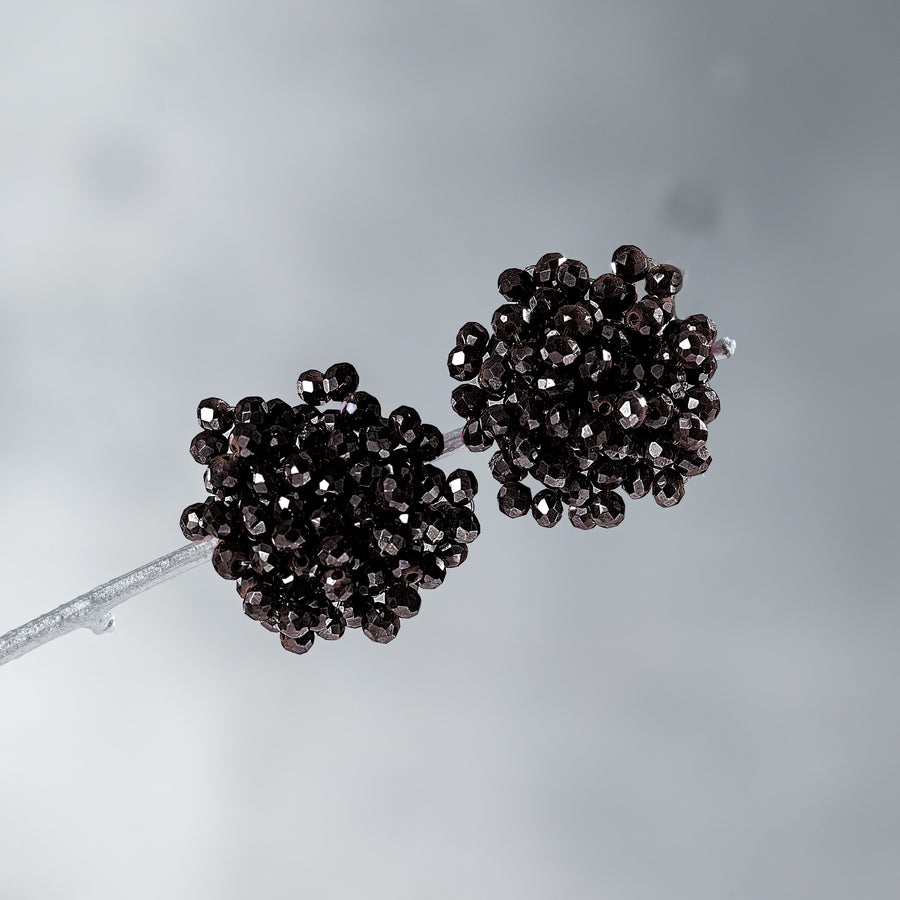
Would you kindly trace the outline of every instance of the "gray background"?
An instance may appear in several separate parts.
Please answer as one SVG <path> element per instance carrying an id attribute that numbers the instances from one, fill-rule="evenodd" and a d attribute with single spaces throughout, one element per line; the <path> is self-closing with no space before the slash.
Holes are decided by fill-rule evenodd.
<path id="1" fill-rule="evenodd" d="M 354 633 L 298 659 L 241 614 L 238 596 L 206 566 L 121 607 L 114 636 L 73 635 L 0 671 L 0 894 L 5 898 L 369 897 L 374 898 L 895 898 L 900 890 L 900 734 L 897 703 L 897 456 L 898 6 L 863 2 L 392 3 L 250 3 L 171 0 L 152 4 L 0 2 L 0 384 L 4 630 L 180 544 L 179 511 L 203 495 L 200 470 L 186 454 L 200 397 L 292 396 L 298 371 L 350 359 L 386 408 L 409 402 L 442 428 L 455 427 L 444 360 L 461 322 L 491 315 L 498 271 L 556 249 L 604 272 L 614 247 L 630 241 L 686 270 L 680 313 L 707 312 L 740 347 L 714 380 L 725 410 L 710 432 L 714 464 L 673 511 L 631 502 L 622 528 L 589 534 L 500 517 L 483 455 L 451 457 L 480 476 L 483 537 L 389 648 Z"/>

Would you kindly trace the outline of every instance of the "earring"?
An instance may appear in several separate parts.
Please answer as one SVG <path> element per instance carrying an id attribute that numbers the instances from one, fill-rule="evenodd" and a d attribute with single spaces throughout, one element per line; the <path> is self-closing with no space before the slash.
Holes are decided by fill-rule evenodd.
<path id="1" fill-rule="evenodd" d="M 591 279 L 586 264 L 554 252 L 543 255 L 533 267 L 504 269 L 497 286 L 505 302 L 492 313 L 492 332 L 476 321 L 463 324 L 448 358 L 448 373 L 461 383 L 451 394 L 451 408 L 464 419 L 463 440 L 470 451 L 483 452 L 497 445 L 488 466 L 500 486 L 497 497 L 501 512 L 514 519 L 530 513 L 541 527 L 555 527 L 567 506 L 569 522 L 580 529 L 617 527 L 624 519 L 626 494 L 634 500 L 652 494 L 659 506 L 672 507 L 683 499 L 686 479 L 706 472 L 712 460 L 706 443 L 709 425 L 720 412 L 720 400 L 709 384 L 717 369 L 717 357 L 733 355 L 734 341 L 717 341 L 716 325 L 705 315 L 675 316 L 675 296 L 682 289 L 683 275 L 675 266 L 656 263 L 634 245 L 624 245 L 613 253 L 610 272 Z M 540 485 L 535 494 L 524 480 L 529 476 Z"/>
<path id="2" fill-rule="evenodd" d="M 297 383 L 300 404 L 247 396 L 233 406 L 216 397 L 201 401 L 196 412 L 201 431 L 191 440 L 190 453 L 203 467 L 207 499 L 184 508 L 179 525 L 189 544 L 77 597 L 0 637 L 0 665 L 81 627 L 102 634 L 114 629 L 112 609 L 129 598 L 210 560 L 220 577 L 235 582 L 246 615 L 278 634 L 284 649 L 303 654 L 317 639 L 335 640 L 354 627 L 379 644 L 395 639 L 402 619 L 414 617 L 421 608 L 420 590 L 437 589 L 450 569 L 462 564 L 481 528 L 473 510 L 478 480 L 465 468 L 446 474 L 434 463 L 464 445 L 476 453 L 497 446 L 489 464 L 501 511 L 514 519 L 530 512 L 543 528 L 558 524 L 567 505 L 569 521 L 577 528 L 612 527 L 622 522 L 626 505 L 620 490 L 635 500 L 650 494 L 665 508 L 683 499 L 685 480 L 709 469 L 708 426 L 720 412 L 719 398 L 709 385 L 720 358 L 733 356 L 735 341 L 717 338 L 716 326 L 704 315 L 677 318 L 674 299 L 683 285 L 681 270 L 656 263 L 634 245 L 624 245 L 613 253 L 611 271 L 591 280 L 586 265 L 557 253 L 545 254 L 533 267 L 503 270 L 497 283 L 504 301 L 491 316 L 492 331 L 475 321 L 463 324 L 448 358 L 449 375 L 462 383 L 452 391 L 451 406 L 466 424 L 444 434 L 405 405 L 383 417 L 378 399 L 359 389 L 359 375 L 349 362 L 302 372 Z M 536 493 L 523 481 L 530 476 L 542 486 Z"/>

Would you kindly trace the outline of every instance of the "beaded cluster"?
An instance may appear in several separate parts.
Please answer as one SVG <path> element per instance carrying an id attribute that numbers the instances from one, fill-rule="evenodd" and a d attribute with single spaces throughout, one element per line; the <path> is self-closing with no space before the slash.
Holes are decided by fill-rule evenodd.
<path id="1" fill-rule="evenodd" d="M 488 467 L 500 486 L 497 497 L 501 512 L 513 518 L 531 513 L 539 525 L 550 528 L 559 522 L 567 505 L 569 521 L 577 528 L 612 527 L 624 521 L 625 501 L 620 490 L 635 500 L 651 493 L 661 507 L 675 506 L 684 496 L 686 479 L 706 471 L 712 459 L 706 445 L 709 425 L 720 412 L 719 398 L 709 383 L 716 371 L 716 325 L 703 314 L 678 319 L 673 298 L 682 288 L 682 273 L 676 266 L 655 263 L 639 248 L 626 244 L 613 253 L 611 271 L 592 279 L 585 264 L 557 253 L 544 254 L 533 267 L 505 269 L 497 281 L 504 303 L 492 314 L 492 332 L 476 321 L 463 324 L 448 358 L 449 375 L 462 383 L 452 391 L 451 406 L 465 421 L 462 440 L 471 451 L 484 451 L 497 445 Z M 534 494 L 523 479 L 532 476 L 541 486 Z"/>
<path id="2" fill-rule="evenodd" d="M 337 363 L 324 372 L 309 370 L 298 376 L 299 405 L 292 407 L 283 400 L 246 397 L 233 406 L 215 397 L 200 402 L 197 415 L 202 431 L 191 441 L 190 455 L 205 468 L 206 501 L 187 506 L 179 522 L 188 540 L 217 539 L 211 562 L 219 576 L 236 582 L 245 613 L 279 636 L 284 648 L 295 653 L 307 653 L 317 636 L 328 641 L 342 637 L 346 628 L 360 628 L 374 642 L 387 643 L 397 636 L 401 619 L 417 615 L 421 605 L 419 590 L 438 588 L 450 568 L 463 564 L 480 529 L 473 507 L 478 484 L 472 472 L 459 468 L 448 475 L 432 463 L 443 453 L 443 434 L 409 406 L 398 407 L 385 418 L 377 398 L 359 389 L 358 373 L 350 363 Z"/>

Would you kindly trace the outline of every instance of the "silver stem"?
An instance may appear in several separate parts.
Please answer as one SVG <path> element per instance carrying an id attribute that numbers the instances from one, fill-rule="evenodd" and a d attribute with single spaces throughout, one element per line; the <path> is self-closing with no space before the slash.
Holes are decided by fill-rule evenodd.
<path id="1" fill-rule="evenodd" d="M 132 597 L 209 561 L 216 543 L 213 539 L 184 546 L 141 567 L 108 582 L 5 634 L 0 637 L 0 666 L 48 642 L 82 628 L 87 628 L 100 635 L 113 631 L 115 623 L 110 610 Z M 441 456 L 446 456 L 463 446 L 461 428 L 444 433 L 444 450 Z"/>
<path id="2" fill-rule="evenodd" d="M 82 628 L 87 628 L 100 635 L 113 630 L 115 622 L 110 610 L 134 596 L 204 563 L 211 557 L 216 542 L 211 540 L 186 545 L 128 573 L 103 584 L 11 631 L 0 637 L 0 666 L 50 641 Z"/>

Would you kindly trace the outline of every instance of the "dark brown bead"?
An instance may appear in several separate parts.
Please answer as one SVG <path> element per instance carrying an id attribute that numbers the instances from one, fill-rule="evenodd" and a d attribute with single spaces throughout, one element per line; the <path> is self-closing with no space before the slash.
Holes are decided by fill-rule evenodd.
<path id="1" fill-rule="evenodd" d="M 623 316 L 623 320 L 625 327 L 634 333 L 646 338 L 658 335 L 663 329 L 668 321 L 665 310 L 657 299 L 649 296 L 644 296 L 626 310 Z"/>
<path id="2" fill-rule="evenodd" d="M 385 644 L 393 640 L 397 635 L 400 629 L 400 618 L 384 604 L 375 604 L 368 609 L 363 625 L 364 635 L 374 642 Z"/>
<path id="3" fill-rule="evenodd" d="M 465 446 L 470 450 L 474 452 L 483 452 L 490 448 L 494 443 L 494 439 L 493 435 L 485 431 L 480 419 L 470 419 L 463 428 L 462 439 Z"/>
<path id="4" fill-rule="evenodd" d="M 632 284 L 615 274 L 605 274 L 594 280 L 591 286 L 589 297 L 601 312 L 604 319 L 612 321 L 620 321 L 625 310 L 637 300 L 636 288 Z"/>
<path id="5" fill-rule="evenodd" d="M 265 406 L 265 402 L 262 397 L 256 396 L 251 396 L 240 399 L 235 405 L 233 415 L 235 425 L 251 425 L 259 427 L 263 425 L 266 419 Z"/>
<path id="6" fill-rule="evenodd" d="M 673 465 L 677 455 L 669 440 L 662 437 L 651 439 L 647 444 L 643 457 L 649 464 L 658 469 L 667 467 Z"/>
<path id="7" fill-rule="evenodd" d="M 467 558 L 469 551 L 467 545 L 459 542 L 450 542 L 439 546 L 437 552 L 439 557 L 447 568 L 459 567 Z"/>
<path id="8" fill-rule="evenodd" d="M 687 412 L 695 414 L 701 418 L 707 425 L 716 419 L 720 411 L 720 401 L 717 392 L 707 385 L 692 387 L 685 395 L 681 402 L 682 408 Z"/>
<path id="9" fill-rule="evenodd" d="M 236 580 L 246 569 L 247 558 L 242 550 L 237 546 L 222 541 L 215 546 L 212 555 L 212 565 L 217 574 L 225 580 Z"/>
<path id="10" fill-rule="evenodd" d="M 487 403 L 487 396 L 481 388 L 474 384 L 460 384 L 451 392 L 451 407 L 461 418 L 470 419 L 481 415 Z"/>
<path id="11" fill-rule="evenodd" d="M 351 393 L 357 390 L 359 385 L 359 374 L 352 364 L 345 362 L 332 364 L 325 372 L 323 378 L 323 389 L 328 400 L 340 402 Z"/>
<path id="12" fill-rule="evenodd" d="M 594 318 L 587 306 L 580 303 L 562 305 L 554 315 L 554 324 L 558 333 L 576 340 L 592 332 L 595 322 Z"/>
<path id="13" fill-rule="evenodd" d="M 584 507 L 570 506 L 568 513 L 569 520 L 572 525 L 580 530 L 588 530 L 593 529 L 596 525 L 588 509 Z"/>
<path id="14" fill-rule="evenodd" d="M 202 429 L 215 432 L 226 432 L 234 423 L 234 410 L 227 402 L 219 398 L 211 397 L 203 400 L 198 404 L 197 413 L 198 423 Z"/>
<path id="15" fill-rule="evenodd" d="M 408 619 L 417 615 L 421 608 L 421 596 L 417 590 L 407 584 L 396 584 L 389 585 L 385 594 L 385 604 L 389 610 L 402 619 Z"/>
<path id="16" fill-rule="evenodd" d="M 686 451 L 677 461 L 676 466 L 677 470 L 687 478 L 693 477 L 704 474 L 708 469 L 712 461 L 712 457 L 710 452 L 707 447 L 703 445 L 691 451 Z"/>
<path id="17" fill-rule="evenodd" d="M 448 356 L 448 370 L 451 377 L 459 381 L 468 381 L 477 375 L 481 366 L 484 355 L 484 351 L 471 346 L 464 345 L 455 347 Z"/>
<path id="18" fill-rule="evenodd" d="M 695 314 L 686 318 L 679 323 L 679 328 L 698 333 L 703 337 L 707 344 L 711 347 L 715 344 L 717 337 L 717 328 L 715 323 L 707 316 L 703 314 Z"/>
<path id="19" fill-rule="evenodd" d="M 518 482 L 501 485 L 497 495 L 500 511 L 505 515 L 511 518 L 516 518 L 526 515 L 531 509 L 532 494 L 528 486 Z"/>
<path id="20" fill-rule="evenodd" d="M 657 297 L 675 295 L 681 290 L 683 282 L 683 273 L 679 268 L 668 264 L 660 264 L 651 268 L 646 275 L 645 288 L 648 294 Z"/>
<path id="21" fill-rule="evenodd" d="M 648 405 L 646 399 L 640 394 L 632 390 L 619 395 L 615 402 L 615 419 L 620 428 L 628 430 L 638 428 L 646 419 Z"/>
<path id="22" fill-rule="evenodd" d="M 581 349 L 579 345 L 573 338 L 559 334 L 555 334 L 548 337 L 541 351 L 542 358 L 554 369 L 573 366 L 581 355 Z"/>
<path id="23" fill-rule="evenodd" d="M 685 492 L 684 480 L 681 474 L 670 468 L 659 471 L 654 479 L 652 488 L 654 498 L 658 505 L 665 508 L 676 505 L 683 499 Z"/>
<path id="24" fill-rule="evenodd" d="M 569 295 L 575 297 L 584 297 L 591 283 L 587 266 L 581 261 L 568 258 L 559 262 L 556 274 L 557 288 Z"/>
<path id="25" fill-rule="evenodd" d="M 687 368 L 696 368 L 703 365 L 712 354 L 712 350 L 701 333 L 684 330 L 679 333 L 672 344 L 672 352 L 675 359 L 683 366 Z"/>
<path id="26" fill-rule="evenodd" d="M 208 534 L 203 523 L 203 518 L 206 508 L 205 503 L 194 503 L 185 508 L 180 518 L 179 524 L 183 534 L 187 540 L 194 542 L 202 541 L 208 537 Z"/>
<path id="27" fill-rule="evenodd" d="M 303 372 L 298 376 L 297 385 L 297 391 L 300 398 L 304 403 L 315 406 L 326 401 L 326 396 L 324 386 L 324 376 L 319 370 L 311 369 Z"/>
<path id="28" fill-rule="evenodd" d="M 623 490 L 633 499 L 641 499 L 650 492 L 654 475 L 654 469 L 646 462 L 631 460 L 626 467 L 622 483 Z"/>
<path id="29" fill-rule="evenodd" d="M 457 346 L 469 346 L 476 350 L 486 350 L 490 337 L 489 331 L 481 324 L 477 322 L 471 321 L 464 324 L 458 331 L 456 343 Z"/>
<path id="30" fill-rule="evenodd" d="M 548 488 L 540 491 L 534 495 L 531 505 L 531 512 L 536 522 L 542 527 L 548 528 L 553 527 L 561 520 L 563 512 L 563 504 L 558 490 Z"/>
<path id="31" fill-rule="evenodd" d="M 296 654 L 304 654 L 310 650 L 314 642 L 315 635 L 312 631 L 308 631 L 301 636 L 297 637 L 291 637 L 284 633 L 280 633 L 280 640 L 284 649 Z"/>
<path id="32" fill-rule="evenodd" d="M 506 457 L 502 451 L 496 451 L 489 461 L 489 469 L 493 478 L 500 483 L 511 483 L 521 481 L 527 473 L 526 470 L 512 464 Z"/>
<path id="33" fill-rule="evenodd" d="M 489 395 L 498 396 L 502 395 L 504 385 L 507 375 L 503 358 L 495 355 L 489 355 L 481 365 L 478 374 L 478 383 Z"/>
<path id="34" fill-rule="evenodd" d="M 555 252 L 543 254 L 534 267 L 533 278 L 535 290 L 543 288 L 550 288 L 555 287 L 557 271 L 560 263 L 565 259 L 561 253 Z"/>
<path id="35" fill-rule="evenodd" d="M 647 427 L 653 429 L 659 429 L 665 427 L 671 420 L 675 413 L 675 405 L 670 396 L 666 394 L 659 394 L 649 399 L 647 407 L 647 412 L 643 424 Z"/>
<path id="36" fill-rule="evenodd" d="M 524 270 L 516 268 L 510 268 L 503 271 L 498 278 L 498 290 L 504 298 L 511 302 L 520 303 L 525 302 L 534 292 L 534 282 L 530 273 Z"/>
<path id="37" fill-rule="evenodd" d="M 626 282 L 632 283 L 643 279 L 646 275 L 650 268 L 649 259 L 645 253 L 634 245 L 623 245 L 616 249 L 611 260 L 614 274 L 618 275 Z"/>
<path id="38" fill-rule="evenodd" d="M 624 520 L 625 510 L 625 501 L 621 496 L 613 491 L 599 491 L 593 497 L 589 506 L 589 512 L 596 525 L 603 528 L 610 528 L 618 526 Z"/>
<path id="39" fill-rule="evenodd" d="M 492 317 L 492 326 L 494 333 L 499 340 L 509 344 L 521 343 L 529 334 L 529 326 L 525 320 L 522 308 L 515 304 L 504 304 L 497 308 Z"/>
<path id="40" fill-rule="evenodd" d="M 228 448 L 228 441 L 222 434 L 209 430 L 204 430 L 194 436 L 190 444 L 190 454 L 195 461 L 202 465 L 208 465 L 212 459 L 226 453 Z"/>
<path id="41" fill-rule="evenodd" d="M 682 413 L 673 421 L 671 432 L 674 440 L 679 446 L 689 450 L 695 450 L 706 443 L 708 436 L 708 429 L 706 423 L 697 415 L 690 413 Z"/>

